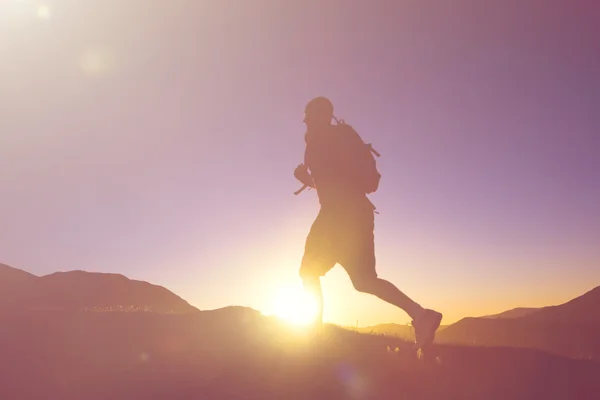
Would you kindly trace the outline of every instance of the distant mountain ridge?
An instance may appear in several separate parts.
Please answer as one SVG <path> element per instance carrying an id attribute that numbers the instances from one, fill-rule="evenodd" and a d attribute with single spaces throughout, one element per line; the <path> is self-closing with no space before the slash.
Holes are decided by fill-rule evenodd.
<path id="1" fill-rule="evenodd" d="M 537 309 L 517 309 L 496 315 L 477 318 L 465 318 L 450 326 L 436 335 L 436 341 L 443 343 L 461 344 L 481 346 L 502 346 L 534 348 L 570 357 L 600 359 L 600 287 L 597 287 L 561 305 L 544 307 Z"/>
<path id="2" fill-rule="evenodd" d="M 199 311 L 186 301 L 165 288 L 142 281 L 132 280 L 120 274 L 98 273 L 88 272 L 79 270 L 66 272 L 58 272 L 39 277 L 21 270 L 0 263 L 0 306 L 31 309 L 52 309 L 102 311 L 147 311 L 161 313 L 173 313 L 178 314 Z"/>
<path id="3" fill-rule="evenodd" d="M 435 340 L 440 343 L 483 346 L 500 346 L 533 348 L 569 357 L 600 359 L 600 286 L 561 305 L 538 308 L 516 308 L 502 313 L 476 318 L 465 318 L 451 325 L 439 327 Z M 0 309 L 59 310 L 112 311 L 145 311 L 164 314 L 183 314 L 200 311 L 183 299 L 165 288 L 142 281 L 132 280 L 120 274 L 96 273 L 81 271 L 58 272 L 40 277 L 0 263 Z M 348 329 L 360 332 L 395 337 L 410 341 L 414 340 L 414 333 L 411 326 L 394 324 L 381 324 L 372 327 Z M 237 316 L 233 319 L 255 319 L 243 308 L 233 308 L 227 312 Z"/>
<path id="4" fill-rule="evenodd" d="M 531 314 L 540 310 L 539 308 L 518 307 L 501 313 L 490 315 L 480 317 L 480 318 L 493 319 L 516 318 L 517 318 Z"/>
<path id="5" fill-rule="evenodd" d="M 17 307 L 21 305 L 23 297 L 33 293 L 35 281 L 40 278 L 27 272 L 9 266 L 4 264 L 0 264 L 0 307 Z"/>
<path id="6" fill-rule="evenodd" d="M 555 306 L 550 306 L 542 308 L 528 316 L 531 321 L 546 322 L 556 322 L 573 324 L 592 325 L 600 325 L 600 285 L 582 295 L 571 300 L 563 304 Z"/>

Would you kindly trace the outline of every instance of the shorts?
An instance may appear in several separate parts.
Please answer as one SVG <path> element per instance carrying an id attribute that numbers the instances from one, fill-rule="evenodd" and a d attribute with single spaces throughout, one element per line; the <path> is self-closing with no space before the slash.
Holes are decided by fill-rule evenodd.
<path id="1" fill-rule="evenodd" d="M 338 263 L 344 268 L 353 282 L 363 279 L 376 278 L 374 242 L 374 211 L 372 207 L 359 207 L 335 208 L 321 209 L 311 228 L 305 244 L 305 250 L 300 270 L 300 277 L 322 277 Z"/>

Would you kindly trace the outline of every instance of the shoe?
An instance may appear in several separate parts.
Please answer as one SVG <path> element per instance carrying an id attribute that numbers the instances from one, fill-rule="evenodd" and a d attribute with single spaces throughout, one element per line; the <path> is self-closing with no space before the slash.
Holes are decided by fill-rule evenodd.
<path id="1" fill-rule="evenodd" d="M 416 340 L 415 343 L 415 347 L 421 349 L 431 344 L 434 339 L 436 330 L 439 328 L 443 315 L 435 310 L 425 309 L 420 317 L 412 321 L 412 324 L 414 328 Z"/>

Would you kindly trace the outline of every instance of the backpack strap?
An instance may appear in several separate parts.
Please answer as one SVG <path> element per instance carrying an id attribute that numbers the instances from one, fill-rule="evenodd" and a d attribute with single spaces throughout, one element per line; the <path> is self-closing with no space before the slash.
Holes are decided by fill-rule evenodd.
<path id="1" fill-rule="evenodd" d="M 301 188 L 293 193 L 294 195 L 298 195 L 308 187 L 308 185 L 303 185 Z"/>
<path id="2" fill-rule="evenodd" d="M 375 156 L 380 157 L 381 157 L 381 154 L 373 148 L 371 144 L 369 143 L 370 144 L 366 144 L 369 149 Z M 334 116 L 333 115 L 333 119 L 336 121 L 337 125 L 346 125 L 346 123 L 343 119 L 339 119 Z"/>
<path id="3" fill-rule="evenodd" d="M 367 146 L 369 149 L 375 156 L 380 157 L 381 157 L 381 154 L 372 147 L 372 144 L 368 143 L 370 144 L 367 144 Z"/>

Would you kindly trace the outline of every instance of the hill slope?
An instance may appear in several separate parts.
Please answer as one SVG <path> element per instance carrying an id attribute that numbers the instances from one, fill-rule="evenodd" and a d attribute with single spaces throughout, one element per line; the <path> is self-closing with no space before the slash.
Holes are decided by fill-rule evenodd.
<path id="1" fill-rule="evenodd" d="M 568 302 L 561 305 L 542 308 L 518 317 L 510 318 L 466 318 L 450 326 L 436 336 L 436 340 L 440 343 L 450 343 L 474 345 L 524 347 L 539 349 L 571 357 L 600 359 L 600 286 Z"/>
<path id="2" fill-rule="evenodd" d="M 406 350 L 409 346 L 400 340 L 360 334 L 329 326 L 320 338 L 311 340 L 252 310 L 241 308 L 228 309 L 180 315 L 169 315 L 150 313 L 88 313 L 68 311 L 31 311 L 1 314 L 0 349 L 4 361 L 0 364 L 0 398 L 38 399 L 172 398 L 185 399 L 392 399 L 533 399 L 593 399 L 600 390 L 600 364 L 563 358 L 535 351 L 499 348 L 471 348 L 455 346 L 437 346 L 442 361 L 440 366 L 430 367 L 411 361 Z M 394 353 L 385 352 L 387 346 L 398 346 L 402 351 Z"/>
<path id="3" fill-rule="evenodd" d="M 545 307 L 534 313 L 528 316 L 528 320 L 539 322 L 548 322 L 572 324 L 585 325 L 600 325 L 600 286 L 599 286 L 578 297 L 575 298 L 561 305 Z"/>
<path id="4" fill-rule="evenodd" d="M 498 314 L 488 315 L 479 318 L 496 319 L 502 319 L 519 318 L 524 316 L 529 315 L 540 310 L 540 308 L 534 308 L 521 307 L 513 309 Z"/>
<path id="5" fill-rule="evenodd" d="M 164 313 L 180 313 L 199 311 L 181 298 L 163 287 L 140 281 L 129 279 L 123 275 L 78 271 L 60 272 L 40 277 L 3 265 L 0 268 L 0 305 L 4 307 L 13 307 L 29 309 L 62 309 L 104 311 L 136 311 L 140 310 Z"/>
<path id="6" fill-rule="evenodd" d="M 27 272 L 17 269 L 16 269 L 4 264 L 0 264 L 0 307 L 10 307 L 15 306 L 19 303 L 19 299 L 24 295 L 30 293 L 37 278 L 36 276 Z"/>

